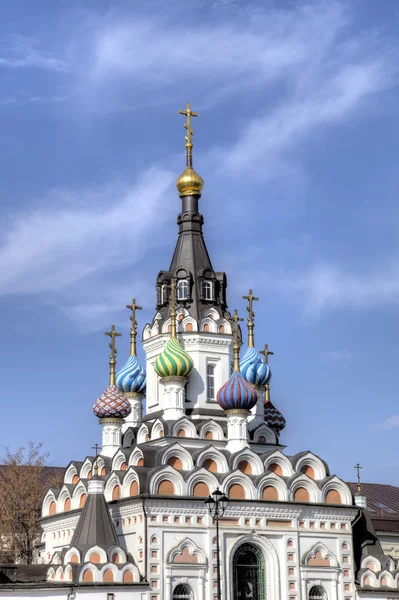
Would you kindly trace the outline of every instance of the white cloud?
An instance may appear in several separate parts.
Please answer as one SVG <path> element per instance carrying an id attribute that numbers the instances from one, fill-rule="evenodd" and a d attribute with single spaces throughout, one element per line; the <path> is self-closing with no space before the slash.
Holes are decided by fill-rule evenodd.
<path id="1" fill-rule="evenodd" d="M 395 415 L 386 419 L 379 427 L 380 428 L 386 430 L 390 430 L 399 427 L 399 415 Z"/>
<path id="2" fill-rule="evenodd" d="M 51 54 L 51 52 L 39 48 L 36 41 L 30 38 L 15 35 L 9 41 L 0 43 L 0 67 L 11 69 L 35 68 L 53 71 L 63 71 L 68 67 L 65 61 Z"/>
<path id="3" fill-rule="evenodd" d="M 171 172 L 153 168 L 148 170 L 132 185 L 113 184 L 98 192 L 92 190 L 68 191 L 54 191 L 46 201 L 46 206 L 37 206 L 28 214 L 12 217 L 2 230 L 4 234 L 0 242 L 0 294 L 32 294 L 58 293 L 62 290 L 102 272 L 109 271 L 139 261 L 147 250 L 149 237 L 156 243 L 157 236 L 166 220 L 170 219 L 172 207 L 164 203 L 164 196 L 173 179 Z"/>

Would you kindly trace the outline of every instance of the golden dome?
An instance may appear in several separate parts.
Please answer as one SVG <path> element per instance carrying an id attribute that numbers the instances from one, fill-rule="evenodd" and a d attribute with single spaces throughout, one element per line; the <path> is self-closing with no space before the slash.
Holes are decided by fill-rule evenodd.
<path id="1" fill-rule="evenodd" d="M 199 176 L 191 166 L 187 166 L 184 171 L 176 181 L 176 185 L 179 192 L 180 196 L 195 195 L 200 195 L 204 186 L 204 182 L 200 175 Z"/>

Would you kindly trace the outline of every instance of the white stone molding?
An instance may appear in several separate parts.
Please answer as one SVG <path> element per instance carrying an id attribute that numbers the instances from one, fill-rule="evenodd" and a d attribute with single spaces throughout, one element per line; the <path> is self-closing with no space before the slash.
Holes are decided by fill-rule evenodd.
<path id="1" fill-rule="evenodd" d="M 70 463 L 66 470 L 64 477 L 64 483 L 68 484 L 72 484 L 72 480 L 75 475 L 79 477 L 79 474 L 76 467 L 73 463 Z"/>
<path id="2" fill-rule="evenodd" d="M 276 464 L 280 466 L 282 470 L 282 477 L 291 477 L 294 473 L 291 463 L 287 457 L 279 450 L 275 450 L 263 456 L 265 472 L 269 470 L 269 465 Z"/>
<path id="3" fill-rule="evenodd" d="M 85 485 L 84 485 L 82 481 L 79 481 L 79 482 L 74 489 L 72 496 L 71 503 L 71 509 L 78 509 L 80 506 L 80 501 L 83 494 L 87 494 L 87 489 Z"/>
<path id="4" fill-rule="evenodd" d="M 186 437 L 197 438 L 197 433 L 196 428 L 193 422 L 188 419 L 187 417 L 183 416 L 176 421 L 173 425 L 171 429 L 171 435 L 178 438 L 178 433 L 181 428 L 186 432 Z"/>
<path id="5" fill-rule="evenodd" d="M 267 424 L 262 424 L 255 429 L 252 434 L 254 443 L 257 443 L 260 437 L 264 437 L 266 441 L 261 443 L 271 444 L 275 444 L 277 442 L 277 438 L 275 432 L 270 428 L 265 425 Z"/>
<path id="6" fill-rule="evenodd" d="M 335 475 L 324 484 L 322 488 L 322 492 L 323 502 L 326 502 L 326 498 L 329 491 L 336 490 L 340 495 L 342 504 L 352 505 L 352 495 L 347 485 L 340 479 Z"/>
<path id="7" fill-rule="evenodd" d="M 244 448 L 233 456 L 231 463 L 231 470 L 236 470 L 241 461 L 245 460 L 251 465 L 252 471 L 252 475 L 260 475 L 264 473 L 264 466 L 258 454 L 257 454 L 248 448 Z"/>
<path id="8" fill-rule="evenodd" d="M 363 573 L 362 574 L 360 578 L 360 586 L 362 587 L 367 584 L 365 584 L 365 579 L 368 577 L 370 580 L 370 585 L 373 587 L 379 587 L 379 581 L 376 576 L 375 572 L 373 572 L 373 571 L 369 569 Z"/>
<path id="9" fill-rule="evenodd" d="M 326 478 L 327 474 L 325 466 L 322 460 L 312 452 L 308 451 L 303 455 L 299 457 L 294 465 L 294 470 L 297 472 L 301 472 L 301 469 L 305 466 L 309 466 L 313 468 L 315 476 L 315 480 L 322 480 Z"/>
<path id="10" fill-rule="evenodd" d="M 214 460 L 217 465 L 217 473 L 228 473 L 230 469 L 226 458 L 224 454 L 212 445 L 207 447 L 206 447 L 198 454 L 196 462 L 198 467 L 201 467 L 207 459 Z"/>
<path id="11" fill-rule="evenodd" d="M 119 546 L 113 546 L 109 549 L 108 554 L 108 560 L 114 563 L 113 558 L 114 554 L 117 554 L 119 558 L 119 564 L 123 564 L 123 563 L 127 562 L 127 557 L 125 551 Z"/>
<path id="12" fill-rule="evenodd" d="M 42 505 L 42 517 L 49 516 L 49 512 L 50 506 L 52 502 L 55 502 L 57 507 L 57 500 L 52 490 L 48 490 L 43 500 Z"/>
<path id="13" fill-rule="evenodd" d="M 114 472 L 112 472 L 106 482 L 104 492 L 105 499 L 109 502 L 112 500 L 112 496 L 113 490 L 116 485 L 120 486 L 122 489 L 122 483 L 120 480 L 118 475 Z"/>
<path id="14" fill-rule="evenodd" d="M 135 480 L 138 485 L 139 494 L 140 492 L 140 484 L 138 476 L 136 472 L 133 467 L 129 467 L 124 476 L 123 481 L 121 488 L 121 497 L 125 498 L 130 497 L 130 489 L 131 485 Z"/>
<path id="15" fill-rule="evenodd" d="M 204 438 L 207 431 L 212 432 L 213 440 L 224 440 L 224 433 L 222 428 L 220 424 L 210 419 L 209 419 L 204 423 L 202 424 L 199 430 L 199 437 Z"/>
<path id="16" fill-rule="evenodd" d="M 330 560 L 330 567 L 338 567 L 338 561 L 335 555 L 321 542 L 317 542 L 306 552 L 302 555 L 301 564 L 305 566 L 309 566 L 309 560 L 315 557 L 319 552 L 324 560 Z M 325 567 L 316 567 L 319 569 Z"/>
<path id="17" fill-rule="evenodd" d="M 87 479 L 89 475 L 92 471 L 92 467 L 93 467 L 91 460 L 87 457 L 83 463 L 83 464 L 80 470 L 79 478 L 82 479 Z"/>
<path id="18" fill-rule="evenodd" d="M 187 492 L 189 496 L 193 496 L 193 492 L 194 486 L 198 483 L 202 482 L 208 485 L 210 493 L 212 493 L 219 485 L 218 481 L 214 474 L 203 468 L 199 468 L 191 473 L 187 478 Z"/>
<path id="19" fill-rule="evenodd" d="M 120 579 L 123 583 L 124 574 L 127 572 L 131 572 L 133 575 L 133 582 L 139 582 L 140 580 L 140 574 L 138 569 L 137 566 L 131 563 L 128 563 L 121 568 L 120 573 Z"/>
<path id="20" fill-rule="evenodd" d="M 151 431 L 150 439 L 152 440 L 157 439 L 164 436 L 164 426 L 162 422 L 158 419 L 156 419 L 152 426 Z"/>
<path id="21" fill-rule="evenodd" d="M 175 557 L 182 554 L 182 553 L 185 548 L 188 548 L 190 554 L 198 557 L 198 563 L 190 564 L 191 567 L 194 566 L 202 567 L 207 564 L 207 560 L 205 552 L 190 538 L 187 537 L 182 540 L 167 553 L 166 558 L 166 563 L 173 564 Z"/>
<path id="22" fill-rule="evenodd" d="M 294 495 L 297 489 L 303 487 L 309 492 L 310 502 L 314 503 L 318 503 L 322 502 L 322 493 L 315 482 L 315 481 L 310 478 L 306 475 L 302 473 L 298 473 L 298 474 L 292 477 L 289 486 L 289 501 L 294 501 Z"/>
<path id="23" fill-rule="evenodd" d="M 367 556 L 369 557 L 364 558 L 361 563 L 361 569 L 368 568 L 368 564 L 372 564 L 374 568 L 374 572 L 379 572 L 381 569 L 381 565 L 380 561 L 376 558 L 372 556 Z"/>
<path id="24" fill-rule="evenodd" d="M 228 496 L 228 492 L 230 487 L 235 484 L 240 484 L 243 488 L 245 492 L 245 500 L 257 500 L 257 491 L 250 477 L 238 470 L 231 473 L 229 473 L 223 481 L 222 487 L 225 494 Z"/>
<path id="25" fill-rule="evenodd" d="M 96 582 L 102 581 L 102 579 L 100 576 L 98 568 L 92 563 L 88 562 L 88 563 L 82 565 L 82 566 L 79 573 L 79 582 L 83 582 L 84 578 L 84 575 L 86 571 L 91 571 L 93 574 L 93 581 Z"/>
<path id="26" fill-rule="evenodd" d="M 194 469 L 194 465 L 191 453 L 177 442 L 172 445 L 166 448 L 161 457 L 161 465 L 168 465 L 168 460 L 172 457 L 176 457 L 180 459 L 183 466 L 183 470 L 187 471 L 191 471 Z"/>
<path id="27" fill-rule="evenodd" d="M 100 562 L 102 563 L 106 563 L 108 559 L 105 550 L 104 550 L 98 546 L 95 545 L 89 549 L 85 554 L 83 559 L 85 563 L 86 562 L 91 560 L 91 556 L 96 553 L 100 556 Z"/>
<path id="28" fill-rule="evenodd" d="M 289 492 L 285 480 L 279 476 L 272 472 L 268 472 L 257 482 L 257 497 L 260 501 L 262 498 L 263 490 L 268 486 L 272 486 L 277 489 L 278 495 L 278 501 L 288 501 L 289 496 Z"/>
<path id="29" fill-rule="evenodd" d="M 391 588 L 396 587 L 395 584 L 394 578 L 391 572 L 385 569 L 379 574 L 378 578 L 378 582 L 381 587 L 382 585 L 382 580 L 385 576 L 387 582 L 387 586 Z"/>
<path id="30" fill-rule="evenodd" d="M 175 495 L 180 496 L 187 495 L 187 485 L 182 476 L 179 472 L 168 465 L 161 467 L 151 474 L 149 481 L 149 494 L 157 494 L 158 485 L 162 480 L 166 479 L 170 481 L 174 484 L 175 490 Z"/>
<path id="31" fill-rule="evenodd" d="M 70 548 L 69 548 L 64 557 L 64 565 L 70 562 L 71 562 L 71 558 L 74 556 L 77 556 L 78 558 L 78 563 L 82 562 L 81 561 L 81 556 L 80 552 L 77 548 L 73 547 L 72 547 Z"/>
<path id="32" fill-rule="evenodd" d="M 131 453 L 129 457 L 128 464 L 129 466 L 133 466 L 134 467 L 138 465 L 138 463 L 141 459 L 144 460 L 144 456 L 142 450 L 136 446 L 136 447 Z"/>
<path id="33" fill-rule="evenodd" d="M 129 448 L 133 446 L 135 442 L 135 437 L 134 432 L 130 429 L 129 429 L 124 432 L 123 437 L 123 447 L 125 448 Z"/>
<path id="34" fill-rule="evenodd" d="M 123 463 L 127 463 L 127 459 L 124 453 L 119 449 L 114 456 L 112 460 L 111 472 L 112 471 L 117 470 L 121 470 L 121 467 Z"/>
<path id="35" fill-rule="evenodd" d="M 61 489 L 59 493 L 58 498 L 56 502 L 56 512 L 64 512 L 64 505 L 66 500 L 68 499 L 72 500 L 68 488 L 64 485 Z M 72 501 L 71 503 L 71 509 L 72 507 Z"/>
<path id="36" fill-rule="evenodd" d="M 140 444 L 144 443 L 148 440 L 146 440 L 147 435 L 149 438 L 149 431 L 148 426 L 144 423 L 143 422 L 139 429 L 137 435 L 137 443 Z"/>

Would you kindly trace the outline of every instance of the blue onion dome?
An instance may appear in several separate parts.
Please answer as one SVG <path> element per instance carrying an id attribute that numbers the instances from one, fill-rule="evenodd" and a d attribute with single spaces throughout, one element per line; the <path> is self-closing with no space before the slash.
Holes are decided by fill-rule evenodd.
<path id="1" fill-rule="evenodd" d="M 279 435 L 281 431 L 285 428 L 286 424 L 286 420 L 278 409 L 274 406 L 270 400 L 264 404 L 264 416 L 266 425 L 273 430 Z"/>
<path id="2" fill-rule="evenodd" d="M 271 380 L 271 370 L 268 364 L 265 363 L 253 347 L 248 347 L 240 364 L 240 370 L 249 384 L 257 386 L 264 386 Z"/>
<path id="3" fill-rule="evenodd" d="M 116 386 L 121 392 L 128 393 L 145 393 L 146 385 L 146 372 L 138 360 L 136 356 L 130 356 L 125 365 L 116 375 Z"/>
<path id="4" fill-rule="evenodd" d="M 157 358 L 155 362 L 154 368 L 157 374 L 161 377 L 171 377 L 176 376 L 185 377 L 189 376 L 194 366 L 193 360 L 182 348 L 179 342 L 176 338 L 171 338 L 162 353 Z"/>
<path id="5" fill-rule="evenodd" d="M 223 410 L 245 410 L 250 411 L 255 405 L 257 401 L 257 392 L 249 384 L 243 376 L 240 371 L 233 371 L 233 372 L 229 379 L 220 389 L 217 394 L 217 401 Z"/>
<path id="6" fill-rule="evenodd" d="M 119 391 L 115 385 L 109 385 L 105 391 L 96 401 L 93 406 L 93 413 L 99 418 L 124 418 L 130 414 L 131 410 L 131 406 L 127 398 Z"/>

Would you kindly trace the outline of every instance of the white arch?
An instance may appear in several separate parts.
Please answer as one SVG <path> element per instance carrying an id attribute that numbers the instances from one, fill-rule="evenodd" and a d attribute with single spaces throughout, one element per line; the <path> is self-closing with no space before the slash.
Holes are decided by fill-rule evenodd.
<path id="1" fill-rule="evenodd" d="M 277 489 L 278 495 L 278 501 L 288 501 L 289 496 L 289 492 L 285 481 L 279 476 L 272 472 L 269 472 L 260 479 L 257 484 L 258 499 L 262 501 L 263 490 L 268 486 L 272 486 Z"/>
<path id="2" fill-rule="evenodd" d="M 302 558 L 302 563 L 304 566 L 308 565 L 310 559 L 315 558 L 316 554 L 320 553 L 323 559 L 330 561 L 330 566 L 337 567 L 338 563 L 336 556 L 321 542 L 317 542 L 306 552 L 304 554 Z"/>
<path id="3" fill-rule="evenodd" d="M 122 564 L 126 562 L 127 562 L 127 557 L 125 551 L 119 546 L 113 546 L 109 549 L 108 556 L 108 560 L 114 564 Z M 113 560 L 113 554 L 117 554 L 119 558 L 119 563 L 114 563 Z"/>
<path id="4" fill-rule="evenodd" d="M 210 493 L 216 489 L 219 485 L 218 481 L 214 474 L 210 472 L 203 468 L 199 468 L 194 471 L 188 476 L 187 481 L 187 491 L 189 496 L 193 496 L 193 492 L 194 488 L 197 483 L 203 483 L 207 484 L 209 489 Z"/>
<path id="5" fill-rule="evenodd" d="M 55 502 L 57 506 L 57 500 L 52 490 L 48 490 L 43 500 L 42 507 L 42 517 L 49 516 L 49 511 L 51 503 Z M 57 507 L 56 510 L 57 512 Z"/>
<path id="6" fill-rule="evenodd" d="M 233 598 L 233 584 L 234 580 L 233 573 L 233 561 L 234 555 L 238 548 L 245 543 L 249 543 L 257 547 L 262 550 L 265 567 L 265 577 L 267 589 L 266 597 L 275 600 L 281 600 L 280 569 L 278 556 L 275 548 L 269 539 L 262 536 L 248 534 L 238 538 L 234 537 L 227 541 L 227 550 L 226 554 L 227 562 L 227 569 L 226 584 L 230 592 L 230 597 Z"/>
<path id="7" fill-rule="evenodd" d="M 151 429 L 151 434 L 150 438 L 151 440 L 158 439 L 164 436 L 164 426 L 160 420 L 156 419 Z"/>
<path id="8" fill-rule="evenodd" d="M 373 571 L 369 570 L 367 570 L 361 575 L 360 580 L 360 586 L 362 587 L 366 585 L 364 581 L 367 577 L 371 578 L 370 579 L 370 585 L 373 587 L 379 587 L 379 582 L 377 579 L 376 575 Z"/>
<path id="9" fill-rule="evenodd" d="M 134 466 L 134 467 L 138 466 L 138 463 L 141 459 L 144 460 L 144 456 L 142 451 L 140 448 L 136 447 L 132 452 L 129 457 L 128 466 Z"/>
<path id="10" fill-rule="evenodd" d="M 139 444 L 144 443 L 148 440 L 146 440 L 147 435 L 149 439 L 149 430 L 146 424 L 142 423 L 138 431 L 137 436 L 137 443 Z"/>
<path id="11" fill-rule="evenodd" d="M 241 462 L 245 460 L 251 465 L 252 471 L 252 475 L 260 475 L 264 473 L 264 467 L 259 455 L 254 452 L 249 448 L 244 448 L 234 455 L 231 466 L 232 470 L 236 470 Z"/>
<path id="12" fill-rule="evenodd" d="M 327 474 L 325 466 L 322 460 L 311 452 L 309 451 L 302 455 L 298 458 L 294 464 L 294 470 L 299 473 L 304 466 L 309 466 L 313 468 L 315 476 L 315 480 L 322 480 L 326 478 Z"/>
<path id="13" fill-rule="evenodd" d="M 311 479 L 303 473 L 299 473 L 292 477 L 288 483 L 289 491 L 289 500 L 294 502 L 294 496 L 297 489 L 303 487 L 309 492 L 310 502 L 314 503 L 321 502 L 322 498 L 322 494 L 315 481 Z"/>
<path id="14" fill-rule="evenodd" d="M 88 479 L 88 476 L 91 471 L 92 473 L 92 462 L 90 461 L 88 457 L 87 457 L 83 463 L 83 464 L 80 470 L 79 478 L 82 479 Z"/>
<path id="15" fill-rule="evenodd" d="M 270 428 L 265 425 L 267 424 L 260 424 L 253 432 L 253 439 L 254 443 L 258 443 L 275 444 L 277 439 L 275 432 Z M 264 437 L 266 441 L 264 442 L 259 442 L 259 437 Z"/>
<path id="16" fill-rule="evenodd" d="M 105 563 L 107 564 L 102 565 L 100 569 L 99 570 L 99 575 L 100 581 L 104 581 L 104 572 L 107 570 L 113 571 L 112 572 L 114 576 L 114 582 L 121 582 L 121 577 L 120 572 L 117 566 L 110 562 Z"/>
<path id="17" fill-rule="evenodd" d="M 52 567 L 50 567 L 47 572 L 46 576 L 46 580 L 55 579 L 55 574 L 56 576 L 55 569 Z"/>
<path id="18" fill-rule="evenodd" d="M 175 495 L 187 495 L 187 485 L 183 478 L 181 474 L 170 466 L 166 465 L 167 466 L 162 467 L 153 473 L 149 481 L 149 494 L 157 494 L 158 485 L 165 479 L 171 481 L 174 485 L 175 491 Z"/>
<path id="19" fill-rule="evenodd" d="M 385 569 L 379 574 L 378 579 L 380 586 L 382 586 L 382 578 L 384 578 L 384 576 L 387 580 L 387 587 L 393 588 L 394 586 L 394 579 L 392 573 L 391 573 L 386 569 Z"/>
<path id="20" fill-rule="evenodd" d="M 181 328 L 182 326 L 184 333 L 186 330 L 186 328 L 188 324 L 192 324 L 193 327 L 192 332 L 197 332 L 198 330 L 198 325 L 197 321 L 190 316 L 186 316 L 181 322 Z"/>
<path id="21" fill-rule="evenodd" d="M 71 565 L 67 565 L 64 570 L 64 580 L 69 581 L 72 579 L 72 569 Z"/>
<path id="22" fill-rule="evenodd" d="M 64 476 L 64 483 L 68 484 L 72 484 L 72 480 L 75 475 L 79 477 L 79 475 L 76 466 L 72 463 L 71 462 L 67 469 Z"/>
<path id="23" fill-rule="evenodd" d="M 196 461 L 197 467 L 202 467 L 204 463 L 207 459 L 215 460 L 217 467 L 217 473 L 229 473 L 229 466 L 226 458 L 223 453 L 216 448 L 212 445 L 207 447 L 198 454 Z"/>
<path id="24" fill-rule="evenodd" d="M 128 563 L 122 567 L 120 571 L 121 577 L 121 581 L 123 581 L 124 574 L 129 571 L 132 572 L 133 576 L 133 582 L 139 582 L 140 580 L 140 576 L 138 568 L 133 564 L 132 563 Z"/>
<path id="25" fill-rule="evenodd" d="M 182 463 L 183 470 L 190 471 L 194 469 L 194 465 L 191 453 L 177 442 L 170 446 L 162 453 L 161 462 L 164 466 L 168 464 L 168 460 L 172 457 L 176 457 L 180 459 Z"/>
<path id="26" fill-rule="evenodd" d="M 93 574 L 93 581 L 95 582 L 100 581 L 98 568 L 92 563 L 88 563 L 83 565 L 79 573 L 79 582 L 82 582 L 84 579 L 84 575 L 86 571 L 91 571 Z"/>
<path id="27" fill-rule="evenodd" d="M 71 509 L 72 507 L 72 501 L 69 490 L 68 489 L 65 485 L 61 488 L 56 504 L 56 511 L 57 513 L 62 512 L 64 512 L 64 507 L 65 501 L 69 498 L 71 501 Z"/>
<path id="28" fill-rule="evenodd" d="M 87 494 L 87 489 L 83 482 L 80 479 L 77 485 L 76 483 L 76 487 L 75 487 L 72 495 L 71 504 L 71 509 L 76 509 L 80 507 L 80 503 L 81 497 L 83 494 Z"/>
<path id="29" fill-rule="evenodd" d="M 87 550 L 84 556 L 84 562 L 90 562 L 90 559 L 93 554 L 97 553 L 100 557 L 100 564 L 103 563 L 107 562 L 107 556 L 105 550 L 96 545 Z M 92 563 L 95 564 L 99 564 L 97 563 Z"/>
<path id="30" fill-rule="evenodd" d="M 342 504 L 352 505 L 352 495 L 347 485 L 340 479 L 335 475 L 326 482 L 322 488 L 322 494 L 323 502 L 326 502 L 326 498 L 329 491 L 336 490 L 340 495 Z"/>
<path id="31" fill-rule="evenodd" d="M 255 500 L 257 497 L 257 491 L 251 479 L 245 474 L 237 470 L 227 475 L 227 476 L 224 480 L 222 486 L 222 490 L 228 497 L 228 493 L 231 486 L 235 484 L 240 484 L 243 488 L 245 492 L 245 500 Z"/>
<path id="32" fill-rule="evenodd" d="M 279 465 L 282 470 L 282 475 L 285 477 L 291 477 L 294 473 L 291 463 L 287 457 L 279 450 L 276 450 L 263 456 L 265 472 L 269 470 L 270 465 L 275 464 Z"/>
<path id="33" fill-rule="evenodd" d="M 372 572 L 379 572 L 381 569 L 381 565 L 380 561 L 376 558 L 372 556 L 368 556 L 362 560 L 361 566 L 362 570 L 364 568 L 368 568 L 367 566 L 370 562 L 374 567 L 374 571 Z"/>
<path id="34" fill-rule="evenodd" d="M 188 548 L 190 554 L 198 557 L 198 564 L 202 565 L 207 564 L 207 560 L 205 552 L 201 548 L 197 546 L 194 541 L 187 537 L 186 537 L 177 545 L 172 548 L 168 553 L 166 559 L 166 563 L 172 564 L 176 556 L 181 555 L 184 549 Z"/>
<path id="35" fill-rule="evenodd" d="M 82 562 L 81 561 L 81 556 L 80 552 L 77 548 L 73 547 L 69 548 L 64 557 L 64 564 L 71 562 L 71 558 L 75 555 L 79 556 L 78 557 L 78 563 Z"/>
<path id="36" fill-rule="evenodd" d="M 126 457 L 124 453 L 120 450 L 118 450 L 114 456 L 112 460 L 112 464 L 111 471 L 117 470 L 121 470 L 121 467 L 123 464 L 128 462 Z"/>
<path id="37" fill-rule="evenodd" d="M 178 438 L 178 431 L 182 428 L 186 433 L 186 435 L 189 434 L 187 437 L 197 438 L 197 433 L 195 425 L 191 421 L 185 417 L 183 417 L 176 421 L 172 428 L 171 435 Z"/>
<path id="38" fill-rule="evenodd" d="M 133 446 L 135 442 L 135 436 L 133 431 L 129 428 L 130 429 L 127 429 L 123 435 L 123 448 L 129 448 Z"/>
<path id="39" fill-rule="evenodd" d="M 216 422 L 209 419 L 200 426 L 199 433 L 199 437 L 204 438 L 206 433 L 209 431 L 212 432 L 214 440 L 223 440 L 225 436 L 222 428 L 219 423 Z"/>
<path id="40" fill-rule="evenodd" d="M 208 316 L 203 318 L 201 322 L 200 327 L 201 332 L 205 331 L 204 330 L 204 326 L 205 324 L 209 326 L 209 332 L 213 333 L 217 333 L 218 327 L 216 321 Z"/>
<path id="41" fill-rule="evenodd" d="M 135 481 L 136 481 L 138 485 L 139 492 L 140 494 L 140 484 L 138 476 L 136 472 L 133 468 L 134 467 L 129 467 L 123 479 L 123 482 L 121 486 L 121 497 L 125 498 L 130 496 L 130 490 L 131 484 Z"/>
<path id="42" fill-rule="evenodd" d="M 112 500 L 112 496 L 113 490 L 116 485 L 120 486 L 120 487 L 122 491 L 122 483 L 120 480 L 118 475 L 114 472 L 112 472 L 107 481 L 104 490 L 104 495 L 106 499 L 108 502 Z"/>

